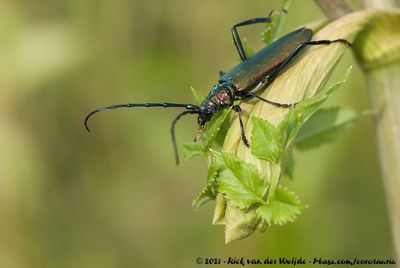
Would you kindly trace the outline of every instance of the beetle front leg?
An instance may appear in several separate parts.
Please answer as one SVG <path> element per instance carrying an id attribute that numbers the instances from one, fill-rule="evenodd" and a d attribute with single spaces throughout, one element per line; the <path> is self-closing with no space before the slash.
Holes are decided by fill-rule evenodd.
<path id="1" fill-rule="evenodd" d="M 242 61 L 245 61 L 247 58 L 241 40 L 237 31 L 237 27 L 253 24 L 258 23 L 264 23 L 271 22 L 270 16 L 265 18 L 255 18 L 244 21 L 234 25 L 231 29 L 231 31 L 234 43 L 236 47 L 240 57 Z"/>
<path id="2" fill-rule="evenodd" d="M 237 31 L 237 28 L 243 26 L 249 25 L 257 23 L 270 23 L 271 21 L 271 17 L 274 12 L 280 11 L 286 13 L 288 12 L 284 9 L 278 8 L 280 9 L 274 9 L 269 13 L 268 17 L 255 18 L 251 19 L 235 24 L 231 29 L 233 40 L 238 52 L 241 59 L 243 61 L 247 59 L 241 40 Z"/>
<path id="3" fill-rule="evenodd" d="M 248 146 L 249 148 L 249 144 L 248 140 L 245 135 L 245 131 L 243 122 L 242 117 L 242 111 L 240 106 L 239 105 L 235 105 L 231 107 L 234 111 L 238 113 L 240 126 L 241 128 L 241 135 L 243 142 L 247 148 Z"/>

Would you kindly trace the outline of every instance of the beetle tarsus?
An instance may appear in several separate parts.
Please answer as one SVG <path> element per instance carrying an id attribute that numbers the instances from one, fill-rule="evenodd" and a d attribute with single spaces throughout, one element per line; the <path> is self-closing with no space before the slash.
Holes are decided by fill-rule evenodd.
<path id="1" fill-rule="evenodd" d="M 244 133 L 241 133 L 242 139 L 243 142 L 246 147 L 249 148 L 250 146 L 248 141 Z"/>

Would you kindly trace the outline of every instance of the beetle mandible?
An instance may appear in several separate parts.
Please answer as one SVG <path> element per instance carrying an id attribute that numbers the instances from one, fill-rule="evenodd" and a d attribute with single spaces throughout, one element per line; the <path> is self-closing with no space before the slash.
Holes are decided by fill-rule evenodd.
<path id="1" fill-rule="evenodd" d="M 233 40 L 242 62 L 225 73 L 221 71 L 218 82 L 203 101 L 200 106 L 193 104 L 169 103 L 132 103 L 112 105 L 99 108 L 89 113 L 84 120 L 85 127 L 90 132 L 88 125 L 88 119 L 96 113 L 106 110 L 120 108 L 143 107 L 163 107 L 167 108 L 176 107 L 185 108 L 185 111 L 177 115 L 172 122 L 171 129 L 171 136 L 177 165 L 179 163 L 179 159 L 175 136 L 175 126 L 177 121 L 183 116 L 189 114 L 197 114 L 199 127 L 204 128 L 206 123 L 220 110 L 229 108 L 238 113 L 242 140 L 245 145 L 249 148 L 249 143 L 246 137 L 242 119 L 242 112 L 240 106 L 234 103 L 236 101 L 254 97 L 275 106 L 283 108 L 289 108 L 294 107 L 297 103 L 289 104 L 280 103 L 268 100 L 258 95 L 257 92 L 266 88 L 284 69 L 295 57 L 303 51 L 306 46 L 321 45 L 328 45 L 334 43 L 342 43 L 351 46 L 351 43 L 345 39 L 325 40 L 318 40 L 312 41 L 313 31 L 305 27 L 292 31 L 259 51 L 251 57 L 247 57 L 237 30 L 238 27 L 259 23 L 270 23 L 272 13 L 278 10 L 272 10 L 268 17 L 254 18 L 235 24 L 231 29 Z"/>

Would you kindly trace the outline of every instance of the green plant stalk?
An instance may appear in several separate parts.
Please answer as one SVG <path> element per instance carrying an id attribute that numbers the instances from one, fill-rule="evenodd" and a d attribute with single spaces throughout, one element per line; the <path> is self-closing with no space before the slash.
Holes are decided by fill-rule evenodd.
<path id="1" fill-rule="evenodd" d="M 400 259 L 400 147 L 400 93 L 399 89 L 400 81 L 400 25 L 399 10 L 394 9 L 390 15 L 378 18 L 365 29 L 362 35 L 358 38 L 358 42 L 355 47 L 356 55 L 363 69 L 366 78 L 371 99 L 372 108 L 376 111 L 376 127 L 379 150 L 380 162 L 383 175 L 383 181 L 387 203 L 395 251 L 399 261 Z"/>
<path id="2" fill-rule="evenodd" d="M 395 7 L 396 3 L 396 0 L 362 0 L 364 7 L 369 8 L 379 8 L 381 9 L 386 8 L 390 8 Z"/>
<path id="3" fill-rule="evenodd" d="M 276 79 L 270 87 L 261 94 L 263 98 L 283 103 L 294 103 L 314 95 L 323 89 L 334 67 L 342 55 L 349 48 L 341 44 L 333 44 L 329 46 L 320 46 L 309 49 L 292 65 Z M 345 38 L 355 44 L 355 50 L 363 47 L 363 35 L 374 23 L 382 18 L 392 17 L 396 19 L 400 17 L 400 13 L 396 11 L 365 10 L 360 12 L 352 13 L 333 22 L 324 27 L 315 34 L 314 40 Z M 236 154 L 238 158 L 255 166 L 260 174 L 273 188 L 278 185 L 285 162 L 285 156 L 278 166 L 274 163 L 256 158 L 240 141 L 241 137 L 238 118 L 235 117 L 227 134 L 223 147 L 224 152 Z M 260 219 L 255 215 L 244 215 L 248 212 L 241 211 L 235 208 L 231 208 L 231 204 L 219 196 L 214 217 L 214 224 L 225 224 L 226 230 L 226 235 L 225 239 L 227 243 L 247 236 L 254 232 L 255 228 L 250 227 L 258 226 L 260 230 L 264 230 L 266 226 L 260 225 Z M 277 126 L 287 113 L 287 109 L 278 108 L 256 100 L 252 100 L 241 104 L 244 115 L 246 134 L 250 138 L 253 127 L 252 121 L 248 120 L 250 115 L 269 121 L 273 125 Z M 247 228 L 243 228 L 243 224 L 237 225 L 238 219 L 242 223 L 248 222 Z M 228 211 L 235 211 L 235 213 L 226 213 Z M 225 214 L 220 212 L 224 210 Z"/>
<path id="4" fill-rule="evenodd" d="M 365 73 L 372 101 L 372 106 L 378 113 L 376 120 L 376 127 L 379 150 L 380 163 L 383 175 L 383 181 L 391 226 L 393 241 L 398 261 L 400 258 L 400 92 L 399 88 L 400 82 L 400 60 L 396 63 L 377 69 L 369 70 Z"/>

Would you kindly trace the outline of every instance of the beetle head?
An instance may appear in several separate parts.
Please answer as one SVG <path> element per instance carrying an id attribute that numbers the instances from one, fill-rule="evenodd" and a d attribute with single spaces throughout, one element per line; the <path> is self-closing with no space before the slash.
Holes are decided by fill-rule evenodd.
<path id="1" fill-rule="evenodd" d="M 198 123 L 201 127 L 202 128 L 204 128 L 205 125 L 212 117 L 218 110 L 218 105 L 212 101 L 208 99 L 205 99 L 199 108 L 199 112 Z"/>

